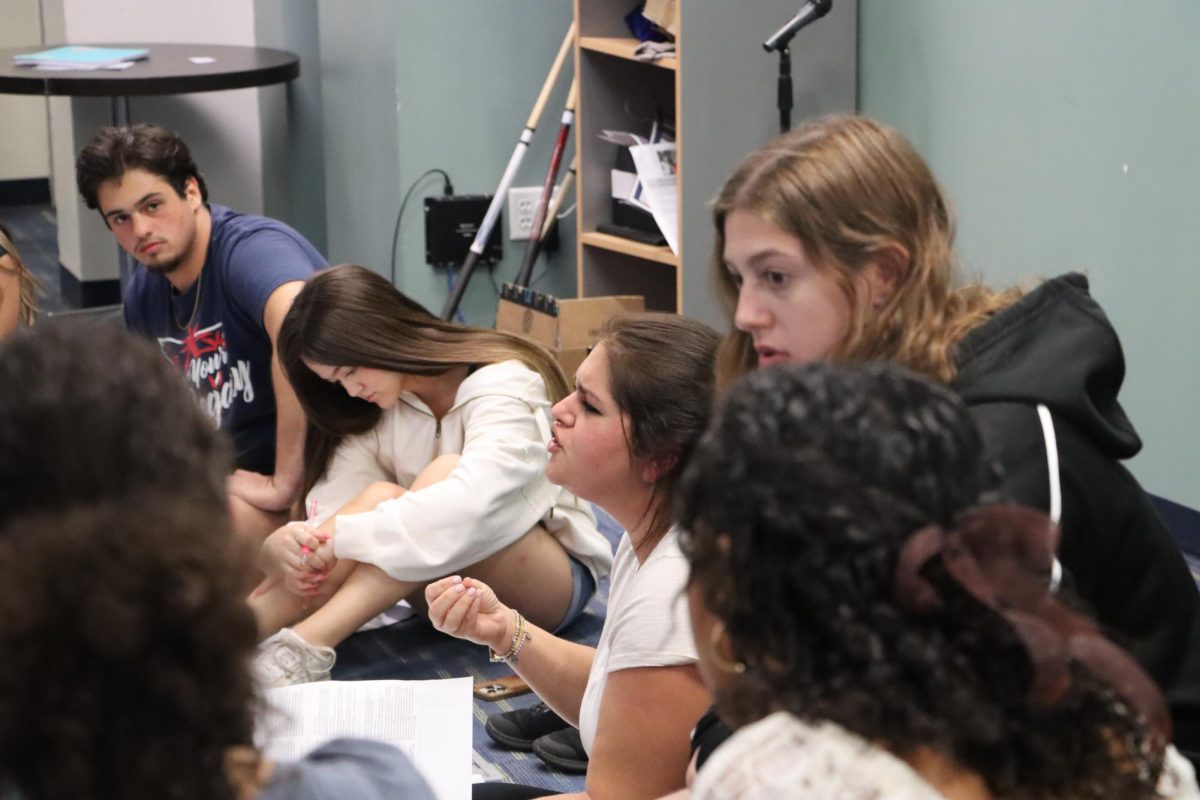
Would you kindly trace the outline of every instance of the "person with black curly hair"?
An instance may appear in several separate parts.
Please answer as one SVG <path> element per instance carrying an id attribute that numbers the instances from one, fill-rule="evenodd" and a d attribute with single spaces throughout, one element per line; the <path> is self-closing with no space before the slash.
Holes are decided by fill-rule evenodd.
<path id="1" fill-rule="evenodd" d="M 0 344 L 0 549 L 0 759 L 0 796 L 34 800 L 65 798 L 161 798 L 271 800 L 323 797 L 431 799 L 432 795 L 403 754 L 387 745 L 351 739 L 333 740 L 296 763 L 271 764 L 254 746 L 256 691 L 248 666 L 257 639 L 254 618 L 243 599 L 247 555 L 232 529 L 224 485 L 232 454 L 155 347 L 113 326 L 59 322 L 20 332 Z"/>
<path id="2" fill-rule="evenodd" d="M 162 356 L 112 325 L 93 322 L 56 321 L 18 332 L 0 344 L 0 504 L 0 525 L 10 516 L 33 511 L 52 511 L 73 503 L 90 504 L 109 498 L 160 492 L 194 497 L 195 501 L 221 510 L 227 503 L 225 470 L 232 456 Z"/>
<path id="3" fill-rule="evenodd" d="M 947 389 L 892 365 L 819 364 L 759 370 L 735 384 L 686 467 L 675 506 L 691 571 L 688 591 L 701 668 L 723 717 L 739 730 L 704 765 L 691 788 L 693 798 L 793 797 L 1020 798 L 1056 799 L 1198 797 L 1192 766 L 1170 746 L 1170 716 L 1152 680 L 1055 589 L 1056 526 L 1039 511 L 993 504 L 1001 478 L 984 453 L 982 435 L 966 406 Z"/>

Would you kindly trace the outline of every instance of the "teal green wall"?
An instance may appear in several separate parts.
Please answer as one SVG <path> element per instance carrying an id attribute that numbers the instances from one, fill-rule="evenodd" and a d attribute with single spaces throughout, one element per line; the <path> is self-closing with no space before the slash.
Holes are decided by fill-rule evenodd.
<path id="1" fill-rule="evenodd" d="M 570 0 L 452 0 L 406 0 L 398 5 L 395 53 L 399 172 L 395 179 L 401 192 L 424 170 L 437 166 L 451 173 L 457 194 L 493 193 L 574 15 Z M 402 288 L 438 312 L 446 299 L 445 271 L 436 272 L 424 264 L 424 225 L 420 196 L 440 192 L 441 181 L 431 181 L 419 192 L 401 230 Z M 573 71 L 573 56 L 569 58 L 513 185 L 542 186 Z M 549 261 L 543 256 L 534 277 L 549 262 L 549 268 L 537 288 L 563 296 L 575 296 L 575 217 L 560 221 L 560 247 Z M 478 269 L 461 307 L 468 322 L 489 326 L 494 323 L 497 297 L 485 269 Z M 492 272 L 497 284 L 514 279 L 527 243 L 507 241 L 508 216 L 505 208 L 503 226 L 505 259 Z M 573 133 L 561 169 L 564 175 L 574 151 Z"/>
<path id="2" fill-rule="evenodd" d="M 1200 507 L 1200 436 L 1195 432 L 1200 401 L 1200 73 L 1200 49 L 1194 45 L 1200 26 L 1200 4 L 1192 0 L 1012 0 L 990 3 L 955 0 L 862 0 L 860 7 L 860 111 L 896 126 L 913 141 L 942 181 L 959 211 L 959 249 L 966 266 L 995 286 L 1076 269 L 1090 274 L 1093 291 L 1120 332 L 1129 366 L 1122 399 L 1147 446 L 1130 466 L 1149 490 Z"/>
<path id="3" fill-rule="evenodd" d="M 354 0 L 317 0 L 319 44 L 315 67 L 320 73 L 323 157 L 324 176 L 328 255 L 332 263 L 354 261 L 388 275 L 392 236 L 402 196 L 417 177 L 434 166 L 449 172 L 457 194 L 493 193 L 574 14 L 570 0 Z M 425 265 L 423 197 L 441 193 L 440 178 L 421 181 L 404 214 L 400 230 L 396 284 L 437 314 L 447 298 L 445 274 Z M 568 60 L 514 186 L 542 186 L 573 70 L 573 59 Z M 560 223 L 561 245 L 551 258 L 541 257 L 535 278 L 550 264 L 537 288 L 563 296 L 575 296 L 575 219 L 571 216 Z M 461 306 L 467 322 L 487 326 L 494 324 L 496 295 L 486 269 L 480 267 Z M 497 284 L 515 277 L 526 242 L 509 242 L 506 213 L 503 226 L 505 258 L 492 272 Z M 573 136 L 564 161 L 564 174 L 574 150 Z"/>
<path id="4" fill-rule="evenodd" d="M 324 170 L 313 166 L 321 163 L 323 156 L 321 85 L 317 0 L 255 0 L 256 41 L 261 46 L 293 51 L 300 57 L 301 75 L 286 86 L 286 100 L 281 111 L 287 118 L 281 130 L 272 131 L 263 136 L 263 150 L 279 146 L 283 152 L 277 173 L 264 169 L 264 214 L 287 221 L 300 232 L 322 253 L 328 252 L 325 205 L 326 194 Z M 276 99 L 263 92 L 260 96 L 260 109 Z M 272 163 L 264 152 L 264 164 Z M 264 109 L 259 112 L 268 118 L 269 111 Z"/>

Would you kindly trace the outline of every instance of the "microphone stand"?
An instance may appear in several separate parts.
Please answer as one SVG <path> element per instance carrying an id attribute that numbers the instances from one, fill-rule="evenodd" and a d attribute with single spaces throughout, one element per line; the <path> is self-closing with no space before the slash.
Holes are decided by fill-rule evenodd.
<path id="1" fill-rule="evenodd" d="M 777 106 L 779 113 L 781 133 L 785 133 L 791 129 L 791 114 L 794 104 L 790 42 L 799 31 L 827 14 L 832 6 L 832 0 L 809 0 L 798 13 L 782 28 L 770 37 L 763 45 L 766 52 L 777 51 L 779 56 L 779 68 L 777 82 Z"/>
<path id="2" fill-rule="evenodd" d="M 779 68 L 777 82 L 777 105 L 780 123 L 780 133 L 787 133 L 791 127 L 791 114 L 794 104 L 794 96 L 792 76 L 792 70 L 789 44 L 792 37 L 788 36 L 786 40 L 777 48 L 779 59 Z"/>

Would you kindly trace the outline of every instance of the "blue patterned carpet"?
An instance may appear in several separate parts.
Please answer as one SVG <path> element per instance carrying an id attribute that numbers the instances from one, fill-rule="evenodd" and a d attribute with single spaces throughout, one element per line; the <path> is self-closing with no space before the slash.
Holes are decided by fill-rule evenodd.
<path id="1" fill-rule="evenodd" d="M 477 681 L 512 674 L 506 665 L 489 663 L 485 648 L 440 634 L 421 618 L 412 618 L 381 629 L 355 634 L 339 647 L 333 678 L 340 680 L 401 679 L 431 679 L 469 676 Z M 511 750 L 498 745 L 485 733 L 484 724 L 489 715 L 538 703 L 536 695 L 528 694 L 497 701 L 474 699 L 473 742 L 476 761 L 490 779 L 540 786 L 566 793 L 583 791 L 584 776 L 563 773 L 547 765 L 531 753 Z M 570 640 L 594 645 L 598 640 L 606 609 L 608 582 L 605 578 L 582 616 L 561 634 Z M 600 529 L 615 546 L 622 531 L 611 518 L 600 512 Z"/>

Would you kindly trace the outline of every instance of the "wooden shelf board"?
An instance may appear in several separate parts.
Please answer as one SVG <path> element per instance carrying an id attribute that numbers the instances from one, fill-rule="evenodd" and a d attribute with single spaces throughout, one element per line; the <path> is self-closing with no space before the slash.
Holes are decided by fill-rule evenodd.
<path id="1" fill-rule="evenodd" d="M 636 62 L 671 70 L 677 70 L 677 57 L 671 57 L 650 61 L 640 61 L 634 58 L 634 50 L 639 44 L 638 40 L 631 37 L 593 37 L 585 36 L 579 38 L 579 47 L 584 50 L 599 52 Z"/>
<path id="2" fill-rule="evenodd" d="M 657 262 L 671 266 L 678 267 L 680 259 L 666 246 L 659 246 L 649 245 L 609 234 L 593 231 L 582 233 L 581 240 L 584 245 L 603 249 Z"/>

